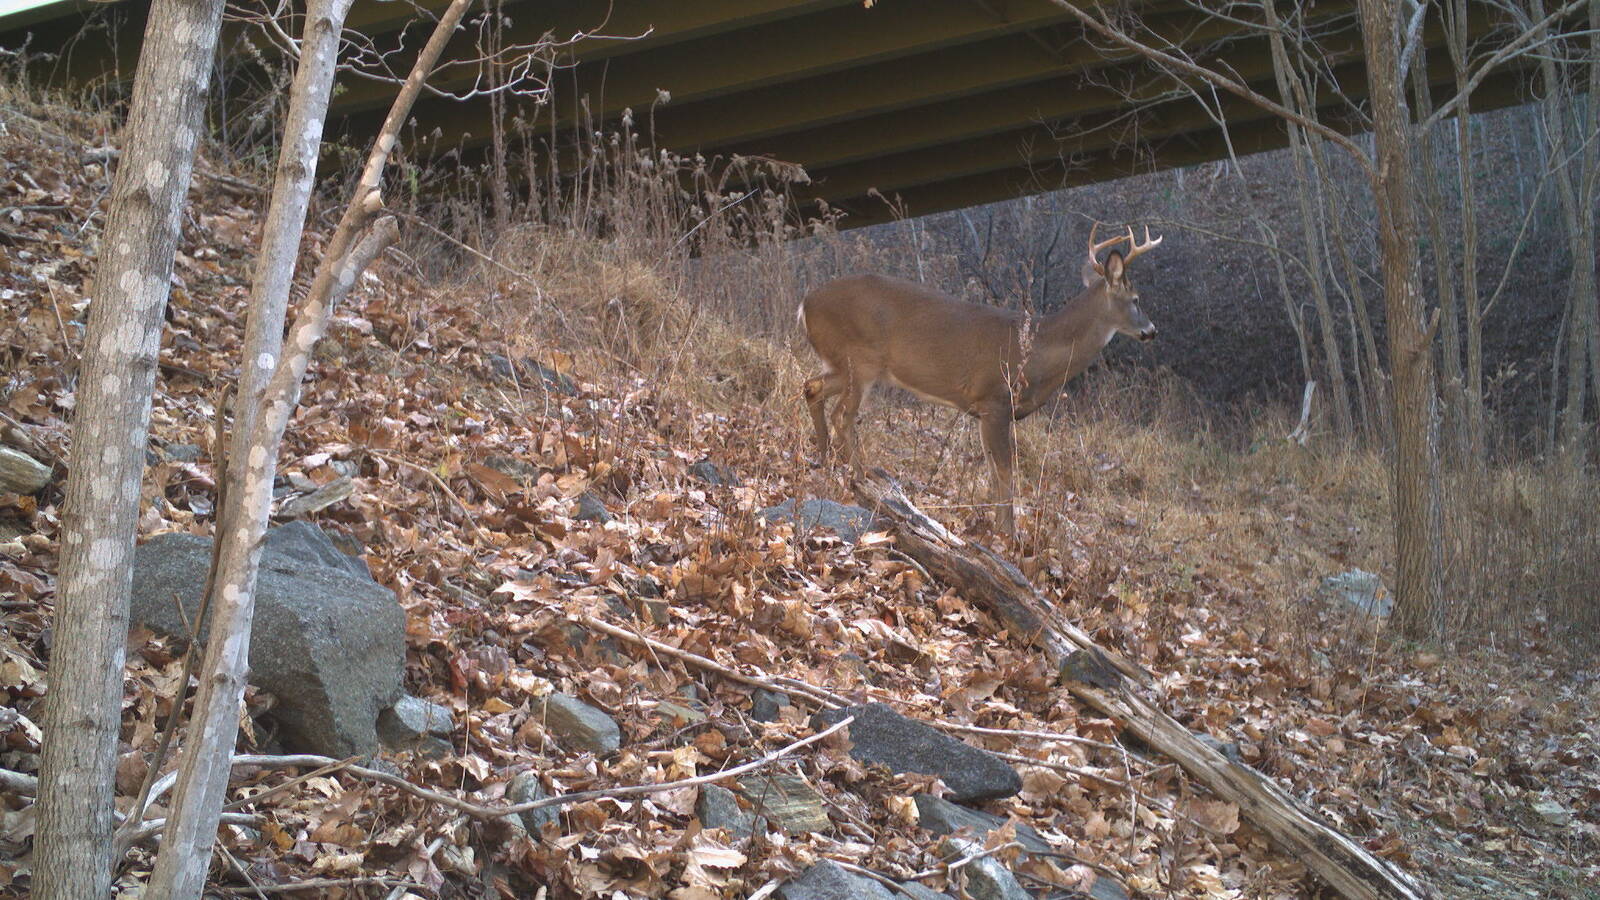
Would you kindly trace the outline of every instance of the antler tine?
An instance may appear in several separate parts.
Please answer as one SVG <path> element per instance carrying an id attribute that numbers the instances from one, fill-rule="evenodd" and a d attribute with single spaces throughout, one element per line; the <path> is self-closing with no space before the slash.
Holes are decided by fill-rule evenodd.
<path id="1" fill-rule="evenodd" d="M 1094 239 L 1099 222 L 1092 223 L 1088 244 L 1088 261 L 1095 271 L 1103 273 L 1101 264 L 1098 260 L 1098 252 L 1124 241 L 1132 242 L 1132 232 L 1125 236 L 1119 235 L 1097 244 Z"/>
<path id="2" fill-rule="evenodd" d="M 1149 226 L 1145 225 L 1145 239 L 1143 243 L 1138 243 L 1135 239 L 1133 230 L 1130 225 L 1126 239 L 1130 245 L 1130 249 L 1124 261 L 1129 262 L 1140 255 L 1157 246 L 1162 242 L 1163 237 L 1151 238 Z"/>

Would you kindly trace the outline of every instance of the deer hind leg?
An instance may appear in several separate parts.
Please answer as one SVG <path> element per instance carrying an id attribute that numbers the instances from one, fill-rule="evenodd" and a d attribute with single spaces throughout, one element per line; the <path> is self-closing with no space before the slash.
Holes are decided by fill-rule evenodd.
<path id="1" fill-rule="evenodd" d="M 980 415 L 980 431 L 983 445 L 990 462 L 992 475 L 991 494 L 993 502 L 997 505 L 996 524 L 997 530 L 1009 536 L 1015 536 L 1015 523 L 1013 506 L 1014 490 L 1014 467 L 1015 451 L 1012 420 L 1008 409 Z"/>
<path id="2" fill-rule="evenodd" d="M 844 391 L 848 383 L 847 377 L 836 371 L 829 371 L 805 382 L 803 392 L 812 419 L 821 465 L 827 465 L 831 450 L 830 433 L 827 421 L 826 406 L 828 400 L 838 395 Z"/>
<path id="3" fill-rule="evenodd" d="M 857 419 L 863 398 L 871 382 L 861 378 L 858 373 L 852 373 L 845 381 L 840 398 L 833 410 L 834 430 L 838 434 L 845 461 L 849 463 L 853 475 L 859 479 L 862 474 L 862 468 L 857 426 Z"/>

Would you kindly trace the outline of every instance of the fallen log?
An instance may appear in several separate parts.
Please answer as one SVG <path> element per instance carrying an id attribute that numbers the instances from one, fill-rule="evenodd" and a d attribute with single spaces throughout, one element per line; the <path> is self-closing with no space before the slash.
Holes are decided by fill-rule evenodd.
<path id="1" fill-rule="evenodd" d="M 1140 693 L 1151 681 L 1136 664 L 1095 643 L 1091 636 L 1070 623 L 1034 590 L 1018 570 L 987 547 L 960 538 L 914 506 L 896 482 L 878 469 L 853 485 L 860 503 L 892 523 L 897 545 L 933 575 L 1003 621 L 1011 635 L 1041 649 L 1063 673 L 1063 681 L 1075 697 L 1119 723 L 1144 743 L 1169 757 L 1219 797 L 1239 806 L 1241 815 L 1343 895 L 1354 900 L 1385 898 L 1424 898 L 1437 896 L 1427 887 L 1337 830 L 1267 777 L 1211 748 Z"/>

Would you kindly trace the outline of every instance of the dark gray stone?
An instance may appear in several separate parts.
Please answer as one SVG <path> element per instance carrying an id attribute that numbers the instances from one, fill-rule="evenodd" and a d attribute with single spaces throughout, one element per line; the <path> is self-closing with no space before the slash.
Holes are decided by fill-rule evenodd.
<path id="1" fill-rule="evenodd" d="M 688 471 L 690 475 L 708 484 L 715 486 L 734 486 L 739 483 L 737 476 L 732 470 L 717 465 L 709 460 L 700 460 L 689 467 Z"/>
<path id="2" fill-rule="evenodd" d="M 726 828 L 737 841 L 750 839 L 758 827 L 764 833 L 767 827 L 766 819 L 743 809 L 739 804 L 735 792 L 715 785 L 705 785 L 701 789 L 695 812 L 705 828 Z"/>
<path id="3" fill-rule="evenodd" d="M 378 735 L 384 745 L 397 750 L 416 750 L 435 756 L 442 749 L 447 752 L 452 748 L 448 740 L 453 731 L 453 716 L 448 708 L 404 693 L 394 705 L 380 713 L 377 724 Z"/>
<path id="4" fill-rule="evenodd" d="M 536 702 L 535 714 L 563 746 L 569 749 L 590 751 L 602 755 L 612 753 L 621 746 L 621 734 L 617 723 L 602 711 L 567 694 L 553 693 Z"/>
<path id="5" fill-rule="evenodd" d="M 973 900 L 1032 900 L 1031 896 L 1022 886 L 1006 866 L 993 856 L 985 856 L 966 863 L 961 869 L 964 880 L 965 894 Z M 947 837 L 940 842 L 940 854 L 947 861 L 953 861 L 984 850 L 982 842 L 954 837 Z"/>
<path id="6" fill-rule="evenodd" d="M 515 805 L 544 799 L 550 796 L 543 786 L 536 772 L 524 771 L 513 777 L 506 790 L 505 798 L 508 804 Z M 552 805 L 532 810 L 524 811 L 516 815 L 524 829 L 531 834 L 536 835 L 540 834 L 544 825 L 550 823 L 560 823 L 559 805 Z"/>
<path id="7" fill-rule="evenodd" d="M 756 813 L 765 816 L 773 825 L 790 834 L 806 834 L 830 829 L 832 823 L 826 811 L 826 803 L 819 793 L 803 778 L 795 774 L 781 773 L 770 775 L 748 775 L 736 780 L 738 791 Z"/>
<path id="8" fill-rule="evenodd" d="M 791 498 L 778 505 L 765 508 L 758 512 L 759 517 L 767 521 L 777 520 L 794 522 L 797 532 L 803 533 L 818 529 L 825 529 L 833 532 L 847 543 L 855 543 L 861 535 L 873 527 L 875 518 L 871 512 L 859 506 L 847 505 L 824 499 L 807 499 L 798 504 Z"/>
<path id="9" fill-rule="evenodd" d="M 1198 741 L 1214 750 L 1236 764 L 1243 761 L 1237 743 L 1224 741 L 1207 733 L 1199 732 L 1194 732 L 1194 736 Z"/>
<path id="10" fill-rule="evenodd" d="M 577 508 L 574 518 L 581 521 L 589 521 L 603 524 L 612 521 L 612 517 L 602 500 L 591 492 L 585 492 L 578 497 Z"/>
<path id="11" fill-rule="evenodd" d="M 268 554 L 275 554 L 286 559 L 333 568 L 352 578 L 371 581 L 370 570 L 364 559 L 341 550 L 327 533 L 311 522 L 298 520 L 269 529 L 265 537 L 263 562 Z"/>
<path id="12" fill-rule="evenodd" d="M 540 474 L 538 467 L 518 458 L 499 454 L 489 454 L 482 460 L 484 465 L 515 480 L 524 487 L 530 487 L 536 483 Z"/>
<path id="13" fill-rule="evenodd" d="M 881 702 L 838 710 L 820 712 L 813 718 L 822 728 L 852 715 L 856 717 L 849 729 L 852 746 L 849 754 L 860 762 L 885 764 L 893 773 L 914 772 L 939 776 L 950 789 L 952 799 L 959 801 L 981 800 L 1011 796 L 1021 789 L 1021 779 L 1013 769 L 998 758 L 938 731 L 930 726 L 901 716 Z"/>
<path id="14" fill-rule="evenodd" d="M 195 462 L 204 454 L 202 448 L 193 444 L 173 443 L 164 446 L 161 451 L 161 455 L 166 461 L 185 462 Z"/>
<path id="15" fill-rule="evenodd" d="M 963 828 L 969 829 L 973 837 L 981 838 L 1007 823 L 1005 818 L 963 806 L 942 798 L 926 794 L 918 794 L 913 797 L 918 809 L 920 824 L 929 830 L 941 835 L 951 835 Z M 1036 853 L 1050 853 L 1051 847 L 1030 825 L 1018 822 L 1015 827 L 1016 838 L 1026 851 Z"/>
<path id="16" fill-rule="evenodd" d="M 269 530 L 262 553 L 256 593 L 256 608 L 250 646 L 249 682 L 274 695 L 278 702 L 268 715 L 279 727 L 285 749 L 342 758 L 377 751 L 376 719 L 400 697 L 405 654 L 404 614 L 392 592 L 354 571 L 365 566 L 308 533 L 309 523 L 294 523 L 285 537 L 283 528 Z M 195 621 L 211 559 L 211 540 L 186 534 L 165 534 L 148 541 L 135 552 L 130 622 L 179 639 L 189 637 L 186 623 Z"/>
<path id="17" fill-rule="evenodd" d="M 541 386 L 558 393 L 570 396 L 577 394 L 577 387 L 569 377 L 534 360 L 524 359 L 515 362 L 501 354 L 490 354 L 486 360 L 492 374 L 499 378 L 517 382 L 524 387 Z"/>
<path id="18" fill-rule="evenodd" d="M 751 717 L 760 722 L 773 722 L 779 719 L 781 709 L 786 706 L 791 706 L 791 701 L 787 694 L 781 692 L 771 691 L 764 688 L 756 688 L 752 694 L 752 706 Z"/>
<path id="19" fill-rule="evenodd" d="M 896 900 L 895 894 L 876 881 L 851 873 L 831 861 L 823 860 L 813 865 L 797 878 L 780 886 L 776 894 L 783 900 Z"/>

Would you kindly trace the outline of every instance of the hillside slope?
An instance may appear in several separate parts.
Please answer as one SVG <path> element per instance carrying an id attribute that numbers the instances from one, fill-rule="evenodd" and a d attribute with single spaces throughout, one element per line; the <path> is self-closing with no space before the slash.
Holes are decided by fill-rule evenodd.
<path id="1" fill-rule="evenodd" d="M 1068 888 L 1112 878 L 1136 897 L 1296 897 L 1318 893 L 1302 866 L 1274 851 L 1246 821 L 1050 685 L 1051 673 L 985 615 L 870 534 L 856 545 L 757 515 L 787 498 L 848 498 L 838 476 L 812 469 L 794 385 L 810 359 L 694 313 L 645 259 L 532 227 L 501 251 L 511 269 L 472 270 L 433 284 L 403 255 L 384 260 L 337 318 L 286 438 L 280 484 L 300 491 L 356 471 L 351 499 L 317 514 L 323 528 L 351 535 L 407 611 L 408 689 L 454 711 L 453 757 L 387 759 L 410 782 L 483 802 L 499 801 L 515 774 L 532 771 L 551 793 L 666 781 L 743 764 L 811 732 L 804 704 L 757 723 L 751 685 L 580 623 L 594 619 L 756 679 L 788 678 L 857 702 L 881 701 L 921 721 L 992 730 L 957 732 L 967 743 L 1012 755 L 1024 788 L 987 808 L 1036 828 L 1061 855 L 1026 870 Z M 1600 689 L 1537 630 L 1517 633 L 1529 666 L 1496 652 L 1396 647 L 1339 608 L 1306 599 L 1317 578 L 1355 565 L 1383 569 L 1382 469 L 1369 456 L 1316 457 L 1272 439 L 1244 445 L 1191 433 L 1183 387 L 1105 374 L 1070 414 L 1027 431 L 1038 463 L 1019 566 L 1082 627 L 1160 674 L 1161 703 L 1189 728 L 1214 735 L 1375 850 L 1431 880 L 1445 896 L 1593 896 L 1597 883 Z M 383 896 L 398 885 L 420 896 L 743 897 L 824 857 L 946 889 L 933 845 L 908 798 L 928 781 L 862 766 L 829 741 L 776 764 L 820 792 L 830 827 L 745 840 L 700 823 L 697 790 L 574 803 L 540 836 L 463 820 L 448 807 L 343 774 L 318 777 L 250 805 L 261 827 L 225 829 L 217 886 L 304 883 L 322 896 Z M 65 467 L 81 324 L 107 181 L 101 163 L 83 161 L 103 122 L 9 96 L 0 106 L 0 412 Z M 163 341 L 141 533 L 209 532 L 215 492 L 213 460 L 161 452 L 176 445 L 210 447 L 219 389 L 233 376 L 260 199 L 233 179 L 197 178 Z M 36 497 L 0 496 L 0 689 L 13 716 L 0 718 L 4 768 L 34 772 L 59 535 L 59 480 Z M 961 521 L 981 469 L 970 428 L 918 408 L 872 428 L 883 463 L 911 479 L 925 508 Z M 122 797 L 135 791 L 182 667 L 174 647 L 136 634 L 129 660 Z M 576 695 L 619 721 L 623 748 L 609 757 L 564 750 L 535 710 L 550 690 Z M 27 894 L 28 801 L 0 799 L 0 893 Z M 614 334 L 620 322 L 666 337 L 632 353 L 679 351 L 700 362 L 674 379 L 656 379 L 612 343 L 577 345 L 578 336 Z M 290 780 L 296 771 L 245 770 L 233 798 Z M 1117 418 L 1102 405 L 1132 389 L 1148 402 L 1144 419 Z M 137 849 L 121 883 L 139 883 L 150 857 Z"/>

